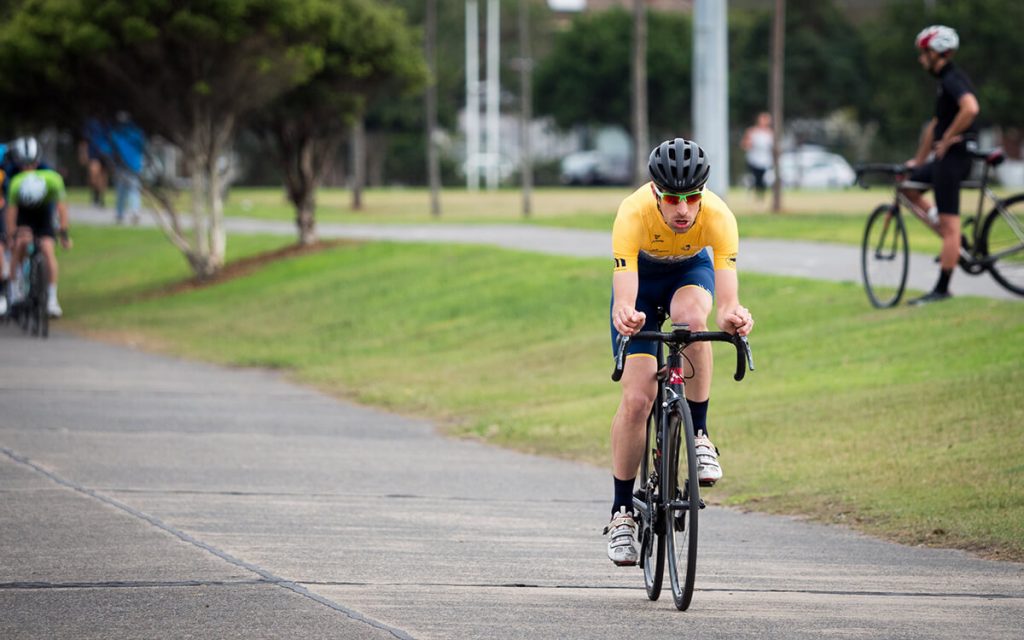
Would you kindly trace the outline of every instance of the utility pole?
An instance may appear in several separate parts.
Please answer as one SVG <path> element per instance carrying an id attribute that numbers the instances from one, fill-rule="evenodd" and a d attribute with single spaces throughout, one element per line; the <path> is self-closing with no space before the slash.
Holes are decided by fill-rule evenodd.
<path id="1" fill-rule="evenodd" d="M 771 106 L 773 125 L 773 137 L 774 141 L 772 153 L 774 173 L 775 177 L 772 188 L 772 213 L 779 213 L 782 209 L 782 182 L 779 161 L 783 130 L 784 49 L 785 29 L 785 0 L 775 0 L 775 7 L 773 19 L 772 41 Z"/>
<path id="2" fill-rule="evenodd" d="M 489 191 L 497 189 L 499 181 L 499 145 L 500 141 L 499 92 L 500 87 L 499 70 L 500 44 L 500 0 L 489 0 L 487 19 L 487 90 L 486 101 L 487 145 L 487 186 Z"/>
<path id="3" fill-rule="evenodd" d="M 729 185 L 728 87 L 727 6 L 724 0 L 696 0 L 694 10 L 693 67 L 693 116 L 695 139 L 709 156 L 713 169 L 707 185 L 717 194 L 725 198 Z"/>
<path id="4" fill-rule="evenodd" d="M 632 94 L 634 157 L 634 184 L 642 184 L 647 178 L 647 161 L 650 150 L 649 136 L 646 53 L 647 49 L 647 29 L 646 0 L 633 0 L 633 14 L 632 63 L 633 89 Z"/>
<path id="5" fill-rule="evenodd" d="M 529 0 L 519 0 L 519 7 L 518 24 L 520 51 L 519 67 L 520 75 L 520 137 L 522 196 L 522 212 L 524 217 L 529 217 L 531 213 L 531 198 L 533 182 L 532 154 L 530 129 L 532 118 L 532 58 L 529 25 Z"/>
<path id="6" fill-rule="evenodd" d="M 439 217 L 441 213 L 440 192 L 441 185 L 439 156 L 435 138 L 437 127 L 437 73 L 436 50 L 437 26 L 437 0 L 426 0 L 426 32 L 425 55 L 429 67 L 430 77 L 426 92 L 426 125 L 427 165 L 428 180 L 430 189 L 431 213 L 434 217 Z"/>
<path id="7" fill-rule="evenodd" d="M 479 164 L 480 146 L 480 92 L 479 69 L 479 21 L 477 0 L 466 0 L 466 67 L 466 152 L 465 169 L 468 191 L 478 191 L 480 180 Z"/>

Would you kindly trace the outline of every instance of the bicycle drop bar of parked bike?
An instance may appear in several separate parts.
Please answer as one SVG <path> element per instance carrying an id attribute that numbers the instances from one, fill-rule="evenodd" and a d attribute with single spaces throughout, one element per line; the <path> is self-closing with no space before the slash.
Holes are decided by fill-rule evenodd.
<path id="1" fill-rule="evenodd" d="M 20 280 L 22 288 L 20 300 L 10 305 L 7 318 L 14 321 L 25 331 L 44 338 L 48 337 L 49 320 L 48 307 L 48 295 L 49 269 L 45 255 L 33 242 L 28 248 L 21 265 L 15 266 L 23 271 Z"/>
<path id="2" fill-rule="evenodd" d="M 684 348 L 694 342 L 722 341 L 733 344 L 737 352 L 736 381 L 742 380 L 747 367 L 754 369 L 750 347 L 745 337 L 723 332 L 691 332 L 686 325 L 673 325 L 671 332 L 641 331 L 630 337 L 620 337 L 612 379 L 618 381 L 622 375 L 627 347 L 631 340 L 652 340 L 657 342 L 657 394 L 647 422 L 645 451 L 639 474 L 641 485 L 634 495 L 634 510 L 639 516 L 640 561 L 648 597 L 654 601 L 660 596 L 667 557 L 674 603 L 679 610 L 686 610 L 690 605 L 694 587 L 697 551 L 698 515 L 704 504 L 700 497 L 692 417 L 685 401 Z"/>
<path id="3" fill-rule="evenodd" d="M 980 180 L 962 182 L 961 189 L 977 189 L 979 193 L 976 213 L 962 219 L 962 233 L 959 266 L 972 276 L 988 271 L 999 284 L 1015 294 L 1024 296 L 1024 192 L 1001 199 L 990 188 L 990 173 L 1005 159 L 1001 150 L 980 151 L 968 146 L 968 150 L 974 159 L 984 161 Z M 938 235 L 938 223 L 929 220 L 927 214 L 916 207 L 901 190 L 906 189 L 928 190 L 933 185 L 907 181 L 908 167 L 902 164 L 865 164 L 856 169 L 857 183 L 867 189 L 866 175 L 879 174 L 890 177 L 894 183 L 894 197 L 892 203 L 879 204 L 868 218 L 862 244 L 862 276 L 868 297 L 875 307 L 884 308 L 898 304 L 904 292 L 909 269 L 909 248 L 903 210 L 909 211 Z M 983 217 L 986 200 L 992 201 L 992 209 Z"/>

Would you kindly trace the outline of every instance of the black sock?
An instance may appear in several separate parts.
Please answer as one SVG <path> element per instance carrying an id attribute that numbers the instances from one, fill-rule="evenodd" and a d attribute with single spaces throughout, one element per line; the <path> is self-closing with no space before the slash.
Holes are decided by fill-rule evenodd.
<path id="1" fill-rule="evenodd" d="M 940 272 L 939 278 L 935 286 L 934 291 L 940 293 L 947 293 L 949 283 L 953 269 L 941 269 Z"/>
<path id="2" fill-rule="evenodd" d="M 708 433 L 706 424 L 709 401 L 697 402 L 687 399 L 687 403 L 689 407 L 693 423 L 695 435 L 702 431 L 707 435 Z"/>
<path id="3" fill-rule="evenodd" d="M 633 489 L 635 481 L 635 477 L 627 480 L 621 480 L 613 476 L 615 493 L 612 511 L 613 516 L 617 514 L 621 507 L 625 507 L 627 513 L 633 513 Z"/>

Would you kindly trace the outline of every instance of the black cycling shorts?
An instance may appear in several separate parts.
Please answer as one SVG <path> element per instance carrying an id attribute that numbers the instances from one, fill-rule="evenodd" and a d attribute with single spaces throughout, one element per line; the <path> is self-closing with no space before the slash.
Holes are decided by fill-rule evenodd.
<path id="1" fill-rule="evenodd" d="M 962 145 L 954 145 L 943 158 L 929 162 L 914 168 L 908 179 L 914 182 L 930 183 L 935 193 L 935 205 L 939 213 L 953 214 L 958 215 L 960 210 L 960 183 L 967 178 L 970 173 L 972 162 L 971 158 Z"/>
<path id="2" fill-rule="evenodd" d="M 42 207 L 28 208 L 18 207 L 17 224 L 18 227 L 29 227 L 35 237 L 47 236 L 45 237 L 55 238 L 55 230 L 53 218 L 54 212 L 52 205 L 46 205 Z"/>

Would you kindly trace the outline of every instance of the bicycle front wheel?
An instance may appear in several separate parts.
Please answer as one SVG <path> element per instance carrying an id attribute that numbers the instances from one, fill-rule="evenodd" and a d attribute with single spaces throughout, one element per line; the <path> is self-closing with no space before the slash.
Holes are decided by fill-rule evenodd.
<path id="1" fill-rule="evenodd" d="M 670 470 L 666 483 L 667 495 L 674 498 L 666 502 L 667 557 L 674 602 L 678 610 L 687 610 L 692 600 L 696 572 L 698 519 L 700 501 L 694 438 L 691 425 L 677 410 L 669 415 L 669 444 L 665 461 Z"/>
<path id="2" fill-rule="evenodd" d="M 647 421 L 646 436 L 647 440 L 645 453 L 641 466 L 640 480 L 643 484 L 634 496 L 634 512 L 640 514 L 640 560 L 643 570 L 645 588 L 649 599 L 653 601 L 658 599 L 662 589 L 665 561 L 665 538 L 661 523 L 659 500 L 657 496 L 658 478 L 658 468 L 661 455 L 657 437 L 657 424 L 653 410 Z"/>
<path id="3" fill-rule="evenodd" d="M 987 266 L 996 281 L 1011 292 L 1024 296 L 1024 194 L 1019 194 L 1001 202 L 987 215 L 982 232 L 979 249 L 982 257 L 989 260 Z"/>
<path id="4" fill-rule="evenodd" d="M 889 204 L 878 205 L 869 217 L 865 230 L 862 246 L 862 275 L 866 292 L 872 304 L 878 308 L 892 307 L 899 302 L 903 294 L 909 270 L 909 256 L 907 234 L 902 218 Z"/>

